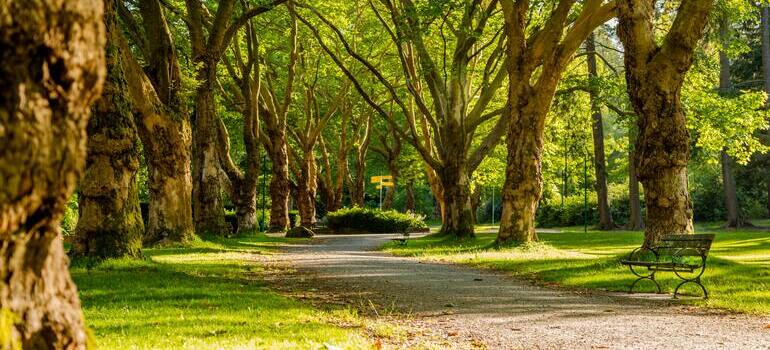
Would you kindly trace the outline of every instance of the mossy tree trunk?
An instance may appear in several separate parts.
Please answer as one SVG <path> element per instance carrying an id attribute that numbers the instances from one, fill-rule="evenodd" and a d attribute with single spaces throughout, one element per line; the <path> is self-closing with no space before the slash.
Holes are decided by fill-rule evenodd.
<path id="1" fill-rule="evenodd" d="M 144 230 L 138 198 L 138 186 L 136 175 L 139 168 L 139 140 L 131 109 L 120 49 L 116 42 L 119 28 L 113 0 L 105 0 L 105 25 L 108 36 L 106 52 L 107 74 L 102 96 L 97 102 L 88 124 L 88 138 L 86 164 L 84 175 L 79 184 L 79 203 L 80 215 L 75 232 L 72 250 L 73 255 L 102 258 L 125 257 L 140 257 Z"/>
<path id="2" fill-rule="evenodd" d="M 105 33 L 103 19 L 103 3 L 99 0 L 66 1 L 62 0 L 0 1 L 0 143 L 0 282 L 0 309 L 13 314 L 18 320 L 3 330 L 6 342 L 27 349 L 86 349 L 89 342 L 76 288 L 70 277 L 59 224 L 68 199 L 75 189 L 85 161 L 89 105 L 99 97 L 106 72 L 104 57 Z"/>
<path id="3" fill-rule="evenodd" d="M 655 244 L 664 234 L 693 232 L 692 215 L 692 205 L 688 191 L 687 164 L 689 157 L 689 137 L 680 98 L 680 93 L 685 74 L 692 64 L 694 51 L 702 35 L 713 0 L 693 0 L 683 1 L 679 8 L 673 25 L 659 47 L 653 33 L 654 6 L 650 3 L 642 0 L 631 0 L 618 3 L 619 30 L 618 34 L 624 46 L 627 88 L 633 106 L 638 116 L 637 125 L 639 131 L 635 147 L 635 165 L 644 188 L 646 211 L 645 245 Z"/>

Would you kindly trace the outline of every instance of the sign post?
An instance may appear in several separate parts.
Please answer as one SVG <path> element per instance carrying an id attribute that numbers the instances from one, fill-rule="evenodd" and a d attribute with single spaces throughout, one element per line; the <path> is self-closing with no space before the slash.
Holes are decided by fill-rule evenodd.
<path id="1" fill-rule="evenodd" d="M 382 210 L 382 197 L 383 187 L 388 187 L 393 188 L 395 184 L 391 181 L 393 179 L 391 175 L 384 175 L 382 176 L 371 176 L 371 183 L 377 183 L 376 189 L 380 190 L 379 191 L 379 209 Z"/>

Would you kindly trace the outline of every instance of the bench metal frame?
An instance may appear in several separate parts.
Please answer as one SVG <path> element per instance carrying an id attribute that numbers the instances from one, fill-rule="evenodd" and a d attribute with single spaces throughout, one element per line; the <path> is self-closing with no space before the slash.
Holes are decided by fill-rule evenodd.
<path id="1" fill-rule="evenodd" d="M 656 273 L 662 271 L 672 272 L 683 281 L 675 289 L 673 298 L 677 299 L 679 290 L 684 284 L 693 283 L 699 286 L 703 292 L 704 299 L 708 299 L 708 293 L 700 278 L 705 272 L 708 253 L 714 238 L 714 234 L 698 234 L 696 235 L 667 235 L 661 238 L 660 242 L 650 247 L 640 247 L 633 250 L 625 260 L 621 260 L 621 264 L 626 265 L 637 278 L 629 288 L 629 293 L 633 293 L 634 288 L 641 280 L 650 280 L 655 284 L 657 291 L 661 293 L 661 286 L 655 278 Z M 700 264 L 679 263 L 674 260 L 684 257 L 700 257 Z M 639 255 L 648 252 L 654 255 L 655 261 L 644 261 L 639 259 Z M 661 258 L 667 258 L 673 261 L 661 261 Z M 696 273 L 694 277 L 688 274 Z"/>

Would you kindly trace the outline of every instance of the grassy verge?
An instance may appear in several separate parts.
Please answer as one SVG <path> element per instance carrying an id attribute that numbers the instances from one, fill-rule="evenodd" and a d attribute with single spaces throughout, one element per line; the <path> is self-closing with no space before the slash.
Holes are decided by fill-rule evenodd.
<path id="1" fill-rule="evenodd" d="M 617 291 L 625 291 L 635 277 L 617 261 L 642 242 L 642 232 L 614 231 L 610 232 L 590 231 L 584 233 L 582 228 L 564 228 L 557 233 L 539 233 L 540 243 L 524 246 L 499 248 L 492 245 L 495 233 L 482 233 L 472 240 L 458 241 L 442 237 L 428 236 L 410 241 L 407 246 L 385 245 L 384 250 L 397 255 L 455 262 L 485 268 L 492 268 L 534 279 L 549 285 Z M 697 231 L 701 233 L 713 232 L 717 235 L 708 260 L 708 267 L 702 281 L 710 293 L 710 300 L 689 301 L 695 304 L 755 314 L 770 314 L 770 232 L 754 230 L 721 230 L 713 225 L 699 225 Z M 679 280 L 673 273 L 661 273 L 658 277 L 665 292 L 672 293 Z M 641 284 L 642 291 L 654 291 L 652 284 Z M 697 287 L 691 288 L 683 287 L 686 293 L 696 294 Z"/>
<path id="2" fill-rule="evenodd" d="M 362 328 L 362 319 L 353 311 L 346 309 L 320 310 L 277 294 L 266 287 L 260 280 L 266 266 L 258 260 L 260 254 L 270 254 L 282 239 L 261 236 L 229 239 L 217 239 L 194 242 L 191 247 L 148 249 L 144 251 L 148 258 L 144 260 L 110 260 L 91 267 L 84 262 L 74 262 L 71 272 L 78 286 L 87 323 L 94 332 L 100 349 L 309 349 L 324 348 L 324 344 L 345 348 L 371 348 Z"/>

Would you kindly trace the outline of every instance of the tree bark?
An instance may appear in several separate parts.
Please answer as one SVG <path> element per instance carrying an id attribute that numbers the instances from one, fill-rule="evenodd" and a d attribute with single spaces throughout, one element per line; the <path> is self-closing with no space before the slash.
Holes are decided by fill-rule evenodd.
<path id="1" fill-rule="evenodd" d="M 104 84 L 102 97 L 96 104 L 88 125 L 88 138 L 86 164 L 84 175 L 79 185 L 79 203 L 80 215 L 75 232 L 72 250 L 74 255 L 102 258 L 125 257 L 140 257 L 144 228 L 139 205 L 136 175 L 139 168 L 139 140 L 131 109 L 120 49 L 116 42 L 120 30 L 112 0 L 107 0 L 105 8 L 105 25 L 108 36 L 106 52 L 107 78 Z"/>
<path id="2" fill-rule="evenodd" d="M 595 178 L 596 176 L 595 189 L 597 194 L 599 217 L 599 221 L 597 228 L 601 230 L 611 230 L 617 227 L 612 218 L 608 196 L 607 180 L 603 128 L 603 119 L 599 102 L 595 92 L 591 88 L 590 96 L 594 157 Z M 586 40 L 587 64 L 589 81 L 598 78 L 595 50 L 595 36 L 592 32 Z"/>
<path id="3" fill-rule="evenodd" d="M 0 260 L 0 308 L 16 317 L 18 322 L 9 323 L 3 331 L 5 343 L 10 348 L 41 349 L 86 349 L 89 343 L 76 288 L 70 277 L 59 225 L 66 203 L 75 188 L 85 160 L 89 107 L 99 96 L 105 76 L 103 2 L 96 0 L 70 1 L 57 0 L 25 1 L 0 1 L 0 126 Z"/>
<path id="4" fill-rule="evenodd" d="M 625 228 L 629 230 L 642 230 L 645 226 L 641 211 L 641 205 L 639 185 L 635 163 L 635 154 L 634 147 L 636 136 L 632 136 L 636 133 L 632 130 L 629 137 L 629 150 L 628 154 L 629 170 L 629 218 Z"/>
<path id="5" fill-rule="evenodd" d="M 131 53 L 127 46 L 122 48 L 127 58 L 123 60 L 128 66 L 126 73 L 135 110 L 135 119 L 148 168 L 149 209 L 144 242 L 154 242 L 163 240 L 184 243 L 192 240 L 195 235 L 192 214 L 192 189 L 191 156 L 192 131 L 185 102 L 180 95 L 182 87 L 180 67 L 168 24 L 158 0 L 141 0 L 139 4 L 144 30 L 148 37 L 149 56 L 144 59 L 148 65 L 147 69 L 142 69 Z"/>
<path id="6" fill-rule="evenodd" d="M 406 190 L 405 211 L 408 212 L 415 212 L 415 204 L 414 183 L 409 181 L 406 185 Z"/>
<path id="7" fill-rule="evenodd" d="M 680 99 L 680 92 L 685 73 L 692 64 L 694 50 L 701 36 L 712 5 L 712 0 L 690 0 L 682 2 L 673 25 L 660 47 L 655 43 L 653 32 L 653 5 L 642 0 L 631 0 L 618 3 L 619 26 L 618 34 L 625 47 L 625 58 L 627 89 L 633 106 L 638 116 L 637 124 L 639 132 L 636 142 L 635 164 L 645 192 L 647 215 L 644 246 L 656 243 L 663 235 L 675 233 L 693 233 L 692 205 L 688 191 L 687 164 L 689 157 L 689 137 Z"/>
<path id="8" fill-rule="evenodd" d="M 268 148 L 268 154 L 271 160 L 272 165 L 271 170 L 271 178 L 269 188 L 271 202 L 269 231 L 274 232 L 280 232 L 285 230 L 289 225 L 289 220 L 288 216 L 290 191 L 289 177 L 288 156 L 285 125 L 282 127 L 267 133 L 271 136 L 273 148 Z"/>
<path id="9" fill-rule="evenodd" d="M 474 227 L 470 193 L 470 184 L 465 157 L 457 157 L 453 159 L 445 159 L 445 165 L 437 172 L 443 189 L 444 209 L 444 216 L 441 229 L 442 234 L 452 235 L 459 238 L 463 238 L 474 237 Z M 463 142 L 460 139 L 456 142 Z"/>

